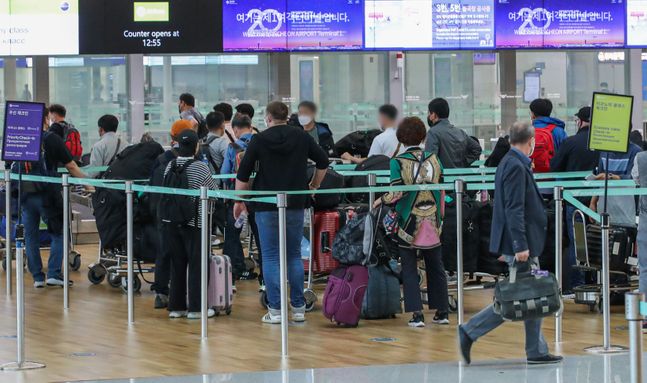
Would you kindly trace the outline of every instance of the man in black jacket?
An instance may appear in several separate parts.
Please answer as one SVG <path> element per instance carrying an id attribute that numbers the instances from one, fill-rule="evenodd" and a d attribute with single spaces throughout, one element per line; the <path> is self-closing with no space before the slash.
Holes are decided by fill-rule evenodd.
<path id="1" fill-rule="evenodd" d="M 523 263 L 527 268 L 531 264 L 538 265 L 538 256 L 543 252 L 546 235 L 547 221 L 542 198 L 532 173 L 530 156 L 535 147 L 534 129 L 529 123 L 515 123 L 511 129 L 510 134 L 511 149 L 498 166 L 495 178 L 495 185 L 497 192 L 495 196 L 490 244 L 490 252 L 502 255 L 511 268 Z M 470 363 L 470 352 L 473 342 L 501 325 L 504 321 L 491 304 L 458 328 L 461 353 L 466 363 Z M 525 321 L 527 364 L 543 364 L 560 362 L 563 357 L 551 355 L 541 331 L 542 319 Z"/>

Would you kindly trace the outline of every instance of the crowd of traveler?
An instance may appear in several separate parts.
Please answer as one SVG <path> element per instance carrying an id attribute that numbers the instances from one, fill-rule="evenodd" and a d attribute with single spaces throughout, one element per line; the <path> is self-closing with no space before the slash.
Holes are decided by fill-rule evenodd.
<path id="1" fill-rule="evenodd" d="M 175 173 L 186 171 L 189 189 L 264 190 L 317 190 L 324 179 L 330 158 L 337 155 L 349 162 L 359 164 L 366 160 L 349 153 L 336 153 L 332 131 L 328 125 L 317 120 L 318 106 L 310 101 L 301 101 L 294 115 L 282 102 L 270 102 L 264 110 L 264 126 L 256 128 L 251 121 L 256 112 L 251 104 L 217 104 L 205 117 L 197 110 L 194 96 L 185 92 L 178 99 L 179 119 L 172 124 L 170 131 L 171 146 L 154 161 L 150 185 L 164 186 Z M 501 256 L 510 267 L 530 267 L 537 264 L 546 239 L 545 193 L 537 187 L 532 173 L 540 172 L 591 171 L 599 180 L 608 172 L 612 179 L 634 178 L 642 187 L 647 187 L 647 156 L 640 145 L 631 144 L 627 154 L 610 153 L 609 169 L 599 154 L 588 149 L 591 107 L 582 107 L 574 117 L 577 133 L 567 138 L 564 122 L 552 116 L 554 106 L 548 99 L 536 99 L 529 106 L 530 123 L 514 123 L 506 137 L 500 138 L 488 163 L 497 166 L 490 251 Z M 372 142 L 367 157 L 380 155 L 390 157 L 391 186 L 434 184 L 442 182 L 443 169 L 469 167 L 483 155 L 479 141 L 450 122 L 450 106 L 446 100 L 437 97 L 428 104 L 427 125 L 417 117 L 400 118 L 396 106 L 386 104 L 376 111 L 381 132 Z M 446 195 L 438 191 L 390 192 L 377 199 L 374 206 L 388 205 L 398 213 L 398 230 L 393 236 L 398 245 L 401 263 L 405 311 L 412 314 L 410 327 L 424 327 L 425 322 L 418 278 L 418 257 L 424 259 L 429 309 L 435 311 L 432 323 L 449 324 L 446 275 L 441 252 L 441 236 Z M 267 291 L 268 312 L 262 317 L 263 323 L 281 323 L 280 301 L 278 213 L 276 205 L 227 201 L 221 208 L 223 215 L 224 253 L 231 257 L 234 281 L 259 278 Z M 154 290 L 156 294 L 154 308 L 168 309 L 170 318 L 200 318 L 200 212 L 189 221 L 181 224 L 167 222 L 162 218 L 163 198 L 152 199 L 158 217 L 159 249 L 156 260 Z M 65 284 L 60 272 L 63 259 L 62 238 L 62 202 L 58 185 L 50 184 L 44 189 L 35 184 L 23 190 L 22 201 L 28 263 L 36 287 Z M 82 144 L 74 126 L 66 122 L 66 110 L 62 105 L 54 104 L 48 108 L 43 125 L 44 174 L 54 175 L 61 164 L 75 177 L 99 177 L 101 173 L 91 168 L 85 175 L 76 163 L 81 160 Z M 287 201 L 287 268 L 293 321 L 305 322 L 304 271 L 301 254 L 305 210 L 310 196 L 292 194 Z M 104 115 L 97 122 L 100 139 L 92 146 L 85 166 L 109 166 L 127 145 L 117 133 L 119 122 L 116 116 Z M 463 357 L 469 364 L 471 344 L 504 322 L 490 304 L 459 329 L 459 341 Z M 526 351 L 529 364 L 560 362 L 561 357 L 551 355 L 541 332 L 541 320 L 526 321 Z M 565 208 L 569 246 L 565 286 L 566 293 L 584 283 L 582 274 L 573 267 L 577 264 L 574 242 L 573 205 Z M 259 252 L 261 276 L 247 268 L 240 238 L 242 228 L 235 222 L 245 214 Z M 43 273 L 39 252 L 38 231 L 41 218 L 47 223 L 52 242 L 47 275 Z M 647 293 L 647 244 L 639 246 L 640 290 Z M 579 199 L 598 211 L 599 200 L 595 197 Z M 647 199 L 641 197 L 639 214 L 647 216 Z M 214 180 L 213 174 L 235 174 L 235 179 Z M 310 179 L 306 175 L 309 160 L 316 169 Z M 641 225 L 638 231 L 647 233 L 647 225 Z M 646 241 L 646 235 L 639 236 L 639 245 Z"/>

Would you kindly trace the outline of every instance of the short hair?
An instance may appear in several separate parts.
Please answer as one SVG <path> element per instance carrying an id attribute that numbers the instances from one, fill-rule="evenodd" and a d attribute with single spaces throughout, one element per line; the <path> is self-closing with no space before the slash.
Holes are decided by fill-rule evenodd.
<path id="1" fill-rule="evenodd" d="M 427 133 L 426 128 L 423 122 L 420 118 L 416 117 L 407 117 L 402 120 L 399 125 L 396 132 L 396 136 L 399 142 L 407 146 L 416 146 L 421 144 L 425 138 Z"/>
<path id="2" fill-rule="evenodd" d="M 225 121 L 231 121 L 233 116 L 233 108 L 230 104 L 226 103 L 219 103 L 214 106 L 213 109 L 215 112 L 219 112 L 223 114 Z"/>
<path id="3" fill-rule="evenodd" d="M 289 115 L 289 111 L 288 106 L 281 102 L 276 101 L 268 104 L 266 108 L 266 114 L 271 116 L 274 120 L 281 121 L 287 121 Z"/>
<path id="4" fill-rule="evenodd" d="M 514 123 L 510 129 L 509 140 L 511 145 L 524 144 L 530 141 L 535 135 L 535 130 L 533 126 L 528 122 L 523 122 L 519 121 L 519 122 Z"/>
<path id="5" fill-rule="evenodd" d="M 450 108 L 448 103 L 445 99 L 441 98 L 436 98 L 429 102 L 428 109 L 429 113 L 433 113 L 437 114 L 439 118 L 444 119 L 449 118 L 450 112 Z"/>
<path id="6" fill-rule="evenodd" d="M 207 114 L 206 119 L 206 124 L 209 130 L 210 129 L 216 129 L 221 127 L 226 120 L 224 114 L 218 111 L 214 111 Z"/>
<path id="7" fill-rule="evenodd" d="M 252 121 L 250 117 L 244 114 L 237 114 L 232 121 L 232 128 L 252 128 Z"/>
<path id="8" fill-rule="evenodd" d="M 62 117 L 66 117 L 66 109 L 63 105 L 59 104 L 51 104 L 48 109 L 48 112 L 60 115 Z"/>
<path id="9" fill-rule="evenodd" d="M 236 111 L 241 114 L 248 116 L 250 119 L 254 117 L 255 111 L 254 107 L 251 104 L 247 103 L 241 103 L 235 107 Z"/>
<path id="10" fill-rule="evenodd" d="M 106 132 L 115 132 L 117 131 L 119 122 L 116 116 L 108 114 L 106 114 L 99 118 L 97 123 L 100 128 L 101 128 Z"/>
<path id="11" fill-rule="evenodd" d="M 192 94 L 188 93 L 184 93 L 179 96 L 179 100 L 183 102 L 187 105 L 193 107 L 195 107 L 195 98 Z"/>
<path id="12" fill-rule="evenodd" d="M 310 110 L 313 113 L 317 113 L 318 107 L 317 109 L 317 105 L 314 102 L 310 101 L 303 101 L 299 103 L 298 108 L 299 109 L 303 107 Z"/>
<path id="13" fill-rule="evenodd" d="M 529 107 L 531 112 L 538 117 L 548 117 L 552 114 L 553 106 L 552 102 L 548 99 L 543 99 L 539 98 L 541 99 L 536 99 L 532 101 Z"/>
<path id="14" fill-rule="evenodd" d="M 390 104 L 386 104 L 381 106 L 380 105 L 379 110 L 378 109 L 379 114 L 383 115 L 392 120 L 396 120 L 397 119 L 398 111 L 396 107 L 394 105 Z"/>

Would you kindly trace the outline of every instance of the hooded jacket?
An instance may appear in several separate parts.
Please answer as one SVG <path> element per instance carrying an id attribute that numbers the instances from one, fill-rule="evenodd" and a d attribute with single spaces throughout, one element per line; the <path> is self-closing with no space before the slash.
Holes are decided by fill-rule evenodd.
<path id="1" fill-rule="evenodd" d="M 425 147 L 425 151 L 438 156 L 443 168 L 465 168 L 469 166 L 480 157 L 482 150 L 479 143 L 468 135 L 462 129 L 454 127 L 447 119 L 442 119 L 428 129 Z"/>
<path id="2" fill-rule="evenodd" d="M 539 117 L 533 120 L 533 128 L 538 129 L 546 128 L 550 126 L 554 126 L 552 133 L 553 140 L 554 144 L 555 154 L 558 151 L 561 145 L 566 139 L 568 137 L 565 131 L 565 123 L 557 118 L 547 117 Z"/>
<path id="3" fill-rule="evenodd" d="M 244 156 L 239 166 L 237 177 L 241 182 L 249 182 L 252 172 L 257 171 L 253 184 L 253 190 L 280 191 L 307 190 L 310 181 L 307 177 L 307 159 L 314 161 L 317 169 L 326 169 L 328 165 L 328 156 L 308 133 L 299 128 L 286 125 L 280 125 L 269 128 L 253 137 L 250 141 Z M 299 195 L 297 196 L 288 196 L 288 209 L 303 209 L 309 196 Z M 274 204 L 255 204 L 255 211 L 272 211 L 277 209 Z"/>

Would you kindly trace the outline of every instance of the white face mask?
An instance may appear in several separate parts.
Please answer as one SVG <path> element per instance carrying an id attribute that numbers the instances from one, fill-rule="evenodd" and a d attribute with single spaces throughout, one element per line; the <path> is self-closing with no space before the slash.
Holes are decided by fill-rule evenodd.
<path id="1" fill-rule="evenodd" d="M 307 125 L 312 122 L 312 117 L 305 115 L 299 115 L 298 117 L 299 123 L 303 126 Z"/>

